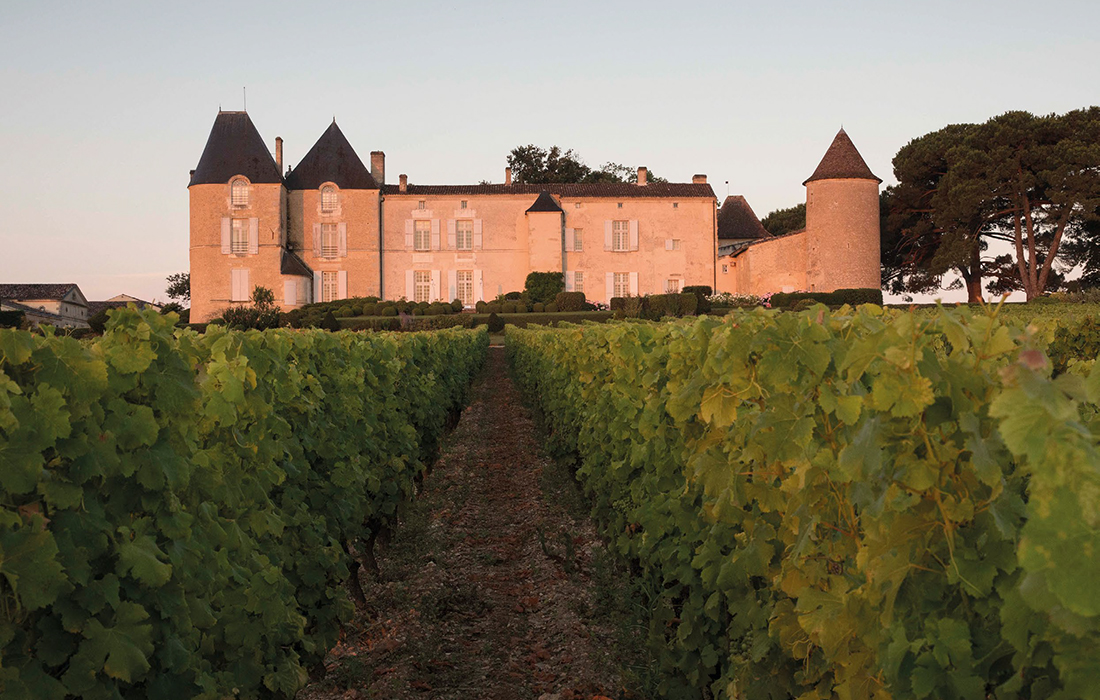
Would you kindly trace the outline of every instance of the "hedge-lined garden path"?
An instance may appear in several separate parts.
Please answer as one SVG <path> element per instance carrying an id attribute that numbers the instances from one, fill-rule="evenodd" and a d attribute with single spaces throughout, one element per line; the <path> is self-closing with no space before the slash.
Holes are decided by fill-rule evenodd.
<path id="1" fill-rule="evenodd" d="M 650 683 L 643 642 L 644 596 L 630 588 L 629 578 L 599 539 L 568 468 L 540 453 L 538 431 L 508 374 L 503 349 L 493 347 L 485 370 L 472 387 L 471 402 L 445 443 L 439 460 L 424 481 L 422 492 L 387 544 L 378 546 L 379 575 L 360 573 L 368 604 L 347 628 L 344 641 L 329 655 L 326 678 L 303 691 L 299 698 L 395 698 L 546 700 L 646 697 Z"/>

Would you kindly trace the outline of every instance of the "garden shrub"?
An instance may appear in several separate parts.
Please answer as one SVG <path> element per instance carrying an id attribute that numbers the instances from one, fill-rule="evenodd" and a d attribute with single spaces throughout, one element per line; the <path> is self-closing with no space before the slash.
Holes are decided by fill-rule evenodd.
<path id="1" fill-rule="evenodd" d="M 705 285 L 689 285 L 682 288 L 682 293 L 689 293 L 694 295 L 697 299 L 696 311 L 690 315 L 694 315 L 695 313 L 702 314 L 708 313 L 711 309 L 711 303 L 708 298 L 712 295 L 712 287 Z"/>
<path id="2" fill-rule="evenodd" d="M 540 302 L 535 302 L 532 306 L 532 312 L 539 313 L 544 312 L 545 308 L 544 304 Z"/>
<path id="3" fill-rule="evenodd" d="M 487 326 L 490 333 L 499 333 L 503 331 L 505 327 L 504 321 L 499 317 L 497 313 L 491 313 L 488 320 Z"/>
<path id="4" fill-rule="evenodd" d="M 527 275 L 525 282 L 525 291 L 531 302 L 540 302 L 545 303 L 555 299 L 556 295 L 564 290 L 564 275 L 560 272 L 532 272 Z"/>
<path id="5" fill-rule="evenodd" d="M 385 317 L 397 317 L 398 313 L 396 306 L 387 306 L 382 310 L 381 315 Z"/>
<path id="6" fill-rule="evenodd" d="M 545 305 L 544 310 L 547 313 L 556 313 L 560 310 L 556 303 L 552 302 Z"/>
<path id="7" fill-rule="evenodd" d="M 584 292 L 560 292 L 554 297 L 554 302 L 558 309 L 563 312 L 572 312 L 584 310 L 586 303 Z"/>

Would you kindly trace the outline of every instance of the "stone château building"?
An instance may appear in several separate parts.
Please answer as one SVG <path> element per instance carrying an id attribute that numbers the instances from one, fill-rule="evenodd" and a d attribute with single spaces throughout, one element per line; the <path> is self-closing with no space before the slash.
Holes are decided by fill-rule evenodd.
<path id="1" fill-rule="evenodd" d="M 254 286 L 271 288 L 284 311 L 306 303 L 361 296 L 427 301 L 460 299 L 467 306 L 522 287 L 529 271 L 563 271 L 567 290 L 583 291 L 590 300 L 606 302 L 612 297 L 676 291 L 691 284 L 755 293 L 780 285 L 823 289 L 849 285 L 852 280 L 878 283 L 877 186 L 808 185 L 818 196 L 804 254 L 789 261 L 796 272 L 771 280 L 775 266 L 760 264 L 756 273 L 750 261 L 773 257 L 774 241 L 762 229 L 746 239 L 724 238 L 717 200 L 704 175 L 695 175 L 690 183 L 648 183 L 646 168 L 639 168 L 637 183 L 515 184 L 506 168 L 504 184 L 456 185 L 418 185 L 401 174 L 396 184 L 386 182 L 384 152 L 371 152 L 369 170 L 334 121 L 296 166 L 283 171 L 282 139 L 276 138 L 274 158 L 246 112 L 219 112 L 189 185 L 192 321 L 213 319 L 227 306 L 247 302 Z M 830 166 L 810 179 L 830 184 L 850 176 Z M 843 153 L 823 159 L 821 167 L 847 156 Z M 870 218 L 868 193 L 873 192 L 875 210 Z M 873 256 L 874 274 L 862 269 Z M 841 239 L 848 247 L 833 250 Z"/>

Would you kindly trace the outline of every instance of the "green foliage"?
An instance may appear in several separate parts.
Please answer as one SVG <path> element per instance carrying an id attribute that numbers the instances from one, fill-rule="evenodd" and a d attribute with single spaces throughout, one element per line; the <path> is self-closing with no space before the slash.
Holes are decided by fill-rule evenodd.
<path id="1" fill-rule="evenodd" d="M 320 328 L 327 331 L 334 332 L 339 331 L 341 328 L 339 322 L 332 311 L 326 312 L 318 326 Z"/>
<path id="2" fill-rule="evenodd" d="M 792 307 L 802 300 L 811 300 L 816 303 L 837 306 L 844 305 L 875 304 L 880 305 L 884 302 L 881 290 L 866 288 L 856 289 L 839 289 L 832 292 L 809 292 L 775 293 L 770 298 L 771 305 L 776 308 Z"/>
<path id="3" fill-rule="evenodd" d="M 563 150 L 556 145 L 546 150 L 532 144 L 514 148 L 506 158 L 516 183 L 540 184 L 553 183 L 610 182 L 637 182 L 637 170 L 620 164 L 609 162 L 595 170 L 586 165 L 580 156 L 572 150 Z M 666 180 L 650 173 L 646 178 L 651 182 L 668 182 Z"/>
<path id="4" fill-rule="evenodd" d="M 103 338 L 84 343 L 50 334 L 0 331 L 0 575 L 0 695 L 6 698 L 292 697 L 337 639 L 352 606 L 342 591 L 352 561 L 347 551 L 389 521 L 414 493 L 414 481 L 434 454 L 448 417 L 463 402 L 467 383 L 486 353 L 487 334 L 468 331 L 394 335 L 282 330 L 235 332 L 211 325 L 203 336 L 175 326 L 164 316 L 130 309 L 114 311 Z"/>
<path id="5" fill-rule="evenodd" d="M 108 320 L 108 309 L 103 309 L 89 317 L 88 322 L 90 328 L 93 332 L 102 334 L 105 331 Z"/>
<path id="6" fill-rule="evenodd" d="M 385 317 L 397 317 L 398 313 L 397 309 L 393 306 L 388 306 L 381 310 L 381 315 Z"/>
<path id="7" fill-rule="evenodd" d="M 561 309 L 556 302 L 552 302 L 545 305 L 544 310 L 547 313 L 556 313 L 564 311 L 564 309 Z"/>
<path id="8" fill-rule="evenodd" d="M 762 227 L 774 236 L 778 236 L 806 229 L 806 206 L 804 202 L 788 208 L 774 210 L 761 219 Z"/>
<path id="9" fill-rule="evenodd" d="M 499 333 L 503 331 L 505 327 L 504 321 L 503 321 L 496 312 L 490 314 L 487 324 L 487 330 L 491 333 Z"/>
<path id="10" fill-rule="evenodd" d="M 545 309 L 545 305 L 540 302 L 535 302 L 532 306 L 532 312 L 538 313 L 542 313 Z"/>
<path id="11" fill-rule="evenodd" d="M 1100 353 L 1100 322 L 1091 315 L 1074 324 L 1066 326 L 1058 326 L 1054 333 L 1054 338 L 1047 350 L 1056 372 L 1060 373 L 1066 370 L 1071 361 L 1096 360 Z"/>
<path id="12" fill-rule="evenodd" d="M 506 344 L 517 380 L 545 418 L 551 453 L 576 455 L 578 476 L 611 543 L 633 562 L 655 594 L 648 637 L 666 675 L 660 692 L 669 697 L 773 698 L 1100 698 L 1096 661 L 1100 656 L 1100 519 L 1096 506 L 1100 485 L 1100 369 L 1087 362 L 1052 380 L 1041 336 L 1027 319 L 1004 321 L 1000 309 L 903 312 L 869 305 L 834 312 L 820 306 L 802 314 L 756 309 L 674 323 L 591 324 L 555 330 L 509 329 Z"/>
<path id="13" fill-rule="evenodd" d="M 253 329 L 258 330 L 264 330 L 278 327 L 282 322 L 282 316 L 274 302 L 274 295 L 271 290 L 261 286 L 256 286 L 251 296 L 252 306 L 231 306 L 223 310 L 221 316 L 227 326 L 234 329 L 241 330 Z"/>
<path id="14" fill-rule="evenodd" d="M 556 295 L 564 291 L 564 275 L 560 272 L 532 272 L 527 275 L 525 282 L 525 292 L 529 301 L 545 303 L 554 300 Z"/>
<path id="15" fill-rule="evenodd" d="M 168 286 L 166 290 L 166 295 L 171 299 L 179 301 L 190 301 L 190 277 L 189 272 L 170 274 L 167 278 Z"/>
<path id="16" fill-rule="evenodd" d="M 565 312 L 573 312 L 585 310 L 586 306 L 586 299 L 583 292 L 567 292 L 563 291 L 556 294 L 553 301 L 558 310 Z"/>
<path id="17" fill-rule="evenodd" d="M 709 298 L 712 296 L 712 287 L 705 285 L 689 285 L 682 288 L 682 293 L 687 293 L 694 294 L 697 298 L 696 311 L 693 313 L 704 314 L 710 312 L 711 308 L 711 303 Z"/>

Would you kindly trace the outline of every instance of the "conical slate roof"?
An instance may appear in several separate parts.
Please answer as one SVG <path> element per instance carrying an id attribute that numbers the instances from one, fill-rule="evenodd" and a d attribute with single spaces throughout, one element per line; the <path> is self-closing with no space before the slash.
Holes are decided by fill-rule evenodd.
<path id="1" fill-rule="evenodd" d="M 744 197 L 739 195 L 731 195 L 726 198 L 719 210 L 717 219 L 718 239 L 751 240 L 768 238 L 773 237 L 763 226 Z"/>
<path id="2" fill-rule="evenodd" d="M 209 184 L 224 184 L 237 175 L 244 175 L 252 183 L 278 183 L 282 181 L 278 168 L 260 135 L 246 112 L 233 112 L 219 111 L 198 164 L 188 185 Z"/>
<path id="3" fill-rule="evenodd" d="M 286 177 L 287 188 L 291 190 L 301 190 L 318 189 L 324 182 L 332 182 L 342 189 L 379 189 L 372 176 L 333 119 L 331 124 L 300 162 Z"/>
<path id="4" fill-rule="evenodd" d="M 873 174 L 842 127 L 814 172 L 803 184 L 804 185 L 811 181 L 830 179 L 870 179 L 880 183 L 883 181 Z"/>
<path id="5" fill-rule="evenodd" d="M 544 190 L 538 196 L 538 197 L 528 210 L 526 210 L 527 213 L 536 212 L 561 212 L 563 211 L 558 203 L 549 192 Z"/>

